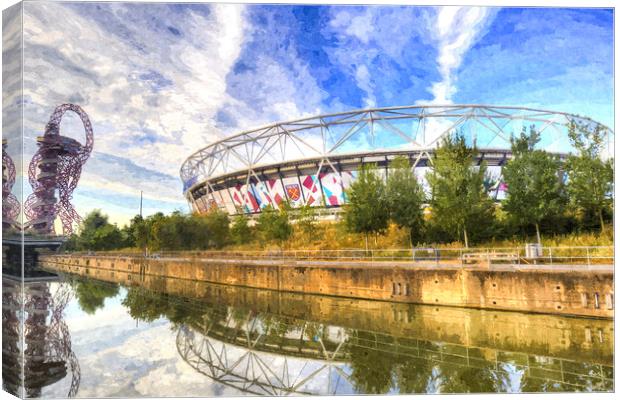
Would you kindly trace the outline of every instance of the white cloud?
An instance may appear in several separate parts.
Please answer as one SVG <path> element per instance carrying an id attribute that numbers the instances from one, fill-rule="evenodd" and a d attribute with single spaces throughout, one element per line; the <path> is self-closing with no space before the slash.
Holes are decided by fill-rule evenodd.
<path id="1" fill-rule="evenodd" d="M 373 13 L 370 8 L 366 8 L 363 14 L 352 16 L 346 11 L 339 11 L 330 22 L 331 27 L 338 29 L 344 28 L 344 32 L 348 35 L 356 37 L 364 44 L 368 44 L 370 37 L 374 30 L 373 17 Z"/>
<path id="2" fill-rule="evenodd" d="M 296 18 L 290 10 L 266 7 L 253 9 L 247 18 L 263 22 L 248 25 L 244 36 L 243 51 L 237 61 L 237 67 L 226 77 L 227 91 L 230 97 L 221 106 L 220 127 L 230 134 L 275 122 L 296 119 L 321 113 L 323 100 L 329 95 L 319 85 L 318 80 L 309 64 L 300 53 L 294 38 L 298 27 Z"/>
<path id="3" fill-rule="evenodd" d="M 234 127 L 241 130 L 245 130 L 274 122 L 296 119 L 320 113 L 321 107 L 321 101 L 325 95 L 311 75 L 308 67 L 293 53 L 286 56 L 287 67 L 284 61 L 265 55 L 254 60 L 253 70 L 238 74 L 230 78 L 232 85 L 246 91 L 251 90 L 251 99 L 242 98 L 231 100 L 222 107 L 234 121 Z"/>
<path id="4" fill-rule="evenodd" d="M 168 322 L 140 323 L 136 326 L 135 321 L 123 321 L 123 323 L 110 326 L 100 326 L 94 331 L 73 331 L 73 347 L 79 359 L 81 374 L 79 397 L 95 398 L 106 397 L 155 397 L 168 396 L 172 397 L 191 396 L 240 395 L 240 392 L 222 385 L 197 372 L 180 357 L 175 342 L 176 333 Z M 61 397 L 66 395 L 67 379 L 45 388 L 44 397 Z"/>
<path id="5" fill-rule="evenodd" d="M 217 139 L 219 134 L 214 121 L 220 105 L 230 99 L 226 91 L 226 77 L 238 57 L 244 39 L 245 11 L 242 5 L 216 4 L 210 6 L 208 15 L 188 9 L 181 14 L 163 11 L 160 6 L 139 7 L 135 4 L 108 3 L 100 5 L 101 10 L 92 11 L 93 6 L 29 2 L 25 7 L 24 25 L 25 57 L 29 60 L 24 71 L 26 99 L 25 117 L 28 159 L 35 150 L 34 137 L 40 135 L 54 107 L 64 102 L 77 101 L 89 115 L 95 132 L 95 150 L 130 160 L 131 164 L 122 164 L 108 160 L 110 168 L 90 168 L 89 163 L 85 165 L 81 184 L 123 194 L 133 187 L 137 194 L 142 187 L 147 197 L 174 200 L 174 193 L 157 185 L 170 184 L 169 179 L 147 183 L 132 177 L 137 167 L 178 178 L 179 167 L 184 159 L 206 143 Z M 63 121 L 63 132 L 82 141 L 81 127 Z M 184 204 L 178 181 L 176 202 Z M 181 33 L 175 36 L 170 29 L 158 29 L 157 22 Z"/>
<path id="6" fill-rule="evenodd" d="M 434 23 L 428 27 L 438 46 L 437 64 L 442 80 L 432 84 L 430 90 L 434 97 L 431 103 L 438 104 L 451 104 L 453 96 L 457 90 L 454 73 L 461 64 L 464 55 L 481 35 L 491 18 L 493 10 L 485 7 L 473 7 L 445 6 L 438 9 Z"/>
<path id="7" fill-rule="evenodd" d="M 355 76 L 359 88 L 366 92 L 368 94 L 364 99 L 365 107 L 371 108 L 376 106 L 376 99 L 373 93 L 374 91 L 374 86 L 372 82 L 370 74 L 366 65 L 358 65 L 356 69 Z"/>
<path id="8" fill-rule="evenodd" d="M 93 314 L 87 314 L 83 312 L 75 312 L 70 316 L 64 319 L 71 332 L 75 334 L 81 333 L 84 331 L 89 331 L 90 335 L 95 335 L 90 337 L 93 341 L 96 337 L 105 338 L 95 334 L 98 331 L 104 329 L 116 329 L 120 326 L 125 325 L 133 325 L 133 320 L 127 313 L 126 308 L 119 304 L 112 305 L 108 304 L 102 309 L 98 310 Z"/>
<path id="9" fill-rule="evenodd" d="M 25 72 L 27 154 L 36 151 L 34 137 L 40 135 L 54 106 L 69 101 L 81 104 L 90 116 L 95 130 L 95 151 L 120 157 L 132 163 L 90 160 L 84 168 L 81 186 L 126 196 L 144 190 L 146 198 L 174 201 L 185 208 L 178 172 L 181 163 L 190 154 L 225 135 L 276 121 L 294 119 L 321 113 L 328 95 L 319 84 L 331 74 L 325 67 L 315 68 L 300 53 L 293 38 L 299 27 L 293 14 L 264 12 L 265 23 L 250 24 L 250 12 L 240 5 L 216 4 L 197 8 L 187 7 L 181 12 L 166 5 L 142 5 L 121 3 L 83 4 L 27 3 L 25 17 L 25 50 L 28 61 Z M 411 7 L 333 7 L 330 22 L 320 32 L 335 39 L 335 46 L 325 49 L 332 64 L 348 74 L 364 94 L 364 106 L 371 107 L 400 96 L 401 87 L 389 84 L 389 78 L 401 69 L 423 64 L 426 50 L 414 51 L 412 43 L 436 44 L 440 50 L 437 59 L 442 79 L 431 87 L 435 100 L 449 100 L 454 91 L 454 72 L 488 19 L 488 10 L 480 8 L 442 8 L 432 19 L 437 25 L 432 34 L 428 32 L 429 10 Z M 63 133 L 81 139 L 80 123 L 68 118 L 63 124 Z M 329 111 L 339 111 L 353 98 L 340 99 L 336 96 L 329 100 Z M 417 92 L 424 89 L 420 73 L 410 79 Z M 162 173 L 146 180 L 140 169 Z M 241 62 L 246 63 L 245 68 L 237 68 Z M 290 27 L 281 21 L 291 21 Z"/>
<path id="10" fill-rule="evenodd" d="M 403 90 L 411 91 L 404 96 L 416 96 L 416 90 L 402 86 L 402 82 L 396 87 L 395 82 L 403 78 L 403 70 L 410 70 L 413 66 L 418 70 L 406 77 L 405 84 L 413 86 L 425 73 L 425 67 L 427 58 L 426 47 L 432 42 L 424 22 L 429 20 L 429 10 L 425 8 L 392 6 L 344 7 L 333 6 L 330 10 L 330 21 L 322 31 L 323 35 L 335 41 L 335 45 L 327 49 L 330 61 L 354 80 L 358 88 L 365 93 L 362 103 L 366 107 L 397 105 L 392 103 L 387 103 L 403 97 Z"/>

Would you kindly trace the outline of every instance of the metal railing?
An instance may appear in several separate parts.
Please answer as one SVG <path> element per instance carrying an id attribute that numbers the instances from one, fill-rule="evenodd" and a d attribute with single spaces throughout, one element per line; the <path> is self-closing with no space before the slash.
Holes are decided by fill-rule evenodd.
<path id="1" fill-rule="evenodd" d="M 373 262 L 401 262 L 427 264 L 451 264 L 455 265 L 480 264 L 489 264 L 535 265 L 544 264 L 575 265 L 611 265 L 614 261 L 614 246 L 567 246 L 565 247 L 539 247 L 536 256 L 529 255 L 525 247 L 443 248 L 382 249 L 296 250 L 211 250 L 189 251 L 159 251 L 150 253 L 145 257 L 159 259 L 182 258 L 196 259 L 284 260 L 348 261 Z M 144 257 L 144 252 L 136 250 L 119 252 L 87 252 L 69 253 L 73 255 L 111 256 L 120 257 Z"/>

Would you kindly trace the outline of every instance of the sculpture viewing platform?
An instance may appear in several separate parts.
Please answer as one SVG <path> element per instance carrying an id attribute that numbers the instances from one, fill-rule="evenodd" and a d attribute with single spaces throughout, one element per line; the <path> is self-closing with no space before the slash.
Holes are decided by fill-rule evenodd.
<path id="1" fill-rule="evenodd" d="M 66 241 L 66 237 L 60 236 L 22 236 L 11 236 L 2 239 L 3 273 L 11 276 L 23 278 L 25 280 L 32 278 L 37 279 L 47 274 L 40 270 L 37 265 L 41 254 L 48 254 L 51 252 L 56 252 L 61 245 Z M 22 259 L 23 261 L 23 271 L 22 268 Z"/>

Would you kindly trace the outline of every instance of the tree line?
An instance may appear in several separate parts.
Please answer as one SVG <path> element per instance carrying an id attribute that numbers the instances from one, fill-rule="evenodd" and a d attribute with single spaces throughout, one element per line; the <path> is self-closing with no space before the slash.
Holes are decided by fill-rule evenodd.
<path id="1" fill-rule="evenodd" d="M 290 208 L 275 209 L 269 206 L 260 214 L 254 226 L 250 226 L 250 219 L 244 215 L 238 215 L 231 220 L 227 213 L 220 210 L 214 210 L 206 214 L 185 214 L 179 211 L 166 215 L 160 212 L 145 218 L 137 215 L 126 225 L 121 228 L 109 222 L 108 216 L 97 210 L 92 211 L 82 222 L 79 233 L 71 236 L 64 245 L 65 251 L 106 251 L 127 248 L 146 249 L 150 252 L 159 251 L 220 249 L 229 244 L 244 245 L 258 238 L 265 242 L 273 242 L 281 244 L 291 236 L 293 228 L 289 214 Z M 309 222 L 302 211 L 296 219 L 300 221 L 300 227 Z M 312 212 L 310 218 L 315 218 Z"/>
<path id="2" fill-rule="evenodd" d="M 343 208 L 342 224 L 348 232 L 362 234 L 368 248 L 368 239 L 386 232 L 390 222 L 408 231 L 410 245 L 462 241 L 466 246 L 493 238 L 497 239 L 535 234 L 540 244 L 541 230 L 553 233 L 564 233 L 605 228 L 605 222 L 613 217 L 613 159 L 603 160 L 604 131 L 571 122 L 568 137 L 576 152 L 562 161 L 557 155 L 536 148 L 542 137 L 532 126 L 511 139 L 512 158 L 502 168 L 503 181 L 506 186 L 506 198 L 497 204 L 489 194 L 489 176 L 485 160 L 475 165 L 478 152 L 476 145 L 468 143 L 463 135 L 456 132 L 444 138 L 434 152 L 427 175 L 428 193 L 417 178 L 408 158 L 398 157 L 391 162 L 386 180 L 377 174 L 376 166 L 364 165 L 346 193 L 348 201 Z M 309 206 L 294 209 L 285 203 L 278 209 L 268 206 L 258 215 L 255 225 L 251 226 L 249 218 L 242 214 L 231 218 L 224 212 L 217 209 L 205 214 L 184 214 L 178 211 L 168 215 L 157 213 L 147 217 L 135 216 L 128 225 L 121 228 L 108 222 L 108 218 L 97 210 L 88 215 L 82 223 L 79 235 L 71 236 L 65 247 L 69 250 L 109 250 L 132 247 L 153 251 L 218 249 L 231 244 L 241 246 L 251 242 L 274 243 L 283 247 L 295 230 L 309 239 L 317 232 L 317 209 Z"/>
<path id="3" fill-rule="evenodd" d="M 511 139 L 512 157 L 502 169 L 503 181 L 506 186 L 506 198 L 498 204 L 490 198 L 486 183 L 489 179 L 486 162 L 473 165 L 478 152 L 475 145 L 469 145 L 462 134 L 454 133 L 444 138 L 436 150 L 427 178 L 430 193 L 425 193 L 406 158 L 397 158 L 393 161 L 385 183 L 375 172 L 372 165 L 365 165 L 348 191 L 350 204 L 345 207 L 345 222 L 350 230 L 366 235 L 383 233 L 391 222 L 409 231 L 411 243 L 463 241 L 467 248 L 471 242 L 478 242 L 494 237 L 505 237 L 534 230 L 539 244 L 541 225 L 548 225 L 554 233 L 593 228 L 597 223 L 601 231 L 605 229 L 605 220 L 613 216 L 613 159 L 603 160 L 604 133 L 601 129 L 570 123 L 568 138 L 577 152 L 568 156 L 564 162 L 556 155 L 536 148 L 542 137 L 533 126 Z"/>

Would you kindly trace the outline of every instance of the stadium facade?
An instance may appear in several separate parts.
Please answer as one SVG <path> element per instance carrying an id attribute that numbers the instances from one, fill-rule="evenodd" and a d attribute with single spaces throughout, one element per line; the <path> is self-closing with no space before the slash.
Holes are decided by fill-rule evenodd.
<path id="1" fill-rule="evenodd" d="M 572 151 L 567 135 L 569 124 L 574 123 L 600 128 L 605 132 L 608 152 L 613 155 L 613 132 L 605 126 L 588 118 L 567 113 L 520 107 L 481 105 L 456 105 L 438 106 L 431 105 L 365 109 L 317 116 L 273 124 L 239 133 L 202 148 L 187 158 L 180 170 L 184 194 L 194 212 L 206 212 L 216 207 L 232 215 L 241 213 L 252 214 L 258 213 L 268 205 L 276 207 L 287 201 L 294 207 L 305 205 L 336 211 L 347 202 L 346 192 L 363 164 L 371 164 L 377 167 L 377 173 L 385 179 L 389 174 L 389 164 L 396 156 L 406 156 L 425 188 L 426 182 L 424 176 L 431 166 L 434 150 L 444 137 L 456 131 L 460 132 L 470 144 L 475 144 L 478 152 L 475 162 L 488 164 L 490 179 L 486 183 L 490 196 L 501 199 L 506 188 L 501 179 L 501 168 L 511 157 L 510 138 L 524 130 L 535 129 L 542 135 L 537 147 L 564 157 Z"/>

